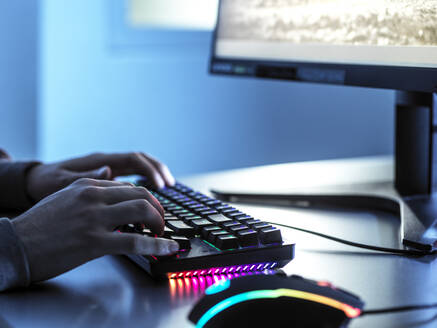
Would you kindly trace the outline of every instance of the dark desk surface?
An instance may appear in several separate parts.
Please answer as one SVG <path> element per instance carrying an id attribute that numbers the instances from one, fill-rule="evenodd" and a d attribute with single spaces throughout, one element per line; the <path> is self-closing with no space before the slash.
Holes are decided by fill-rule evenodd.
<path id="1" fill-rule="evenodd" d="M 167 282 L 157 284 L 140 269 L 124 257 L 107 256 L 88 263 L 59 277 L 24 290 L 0 294 L 0 327 L 192 327 L 186 318 L 192 305 L 201 293 L 200 286 L 182 280 L 171 284 Z M 328 280 L 361 296 L 369 309 L 410 304 L 432 303 L 437 301 L 437 261 L 435 257 L 416 259 L 368 252 L 335 243 L 310 235 L 283 229 L 284 237 L 297 242 L 296 257 L 284 270 L 289 274 L 298 274 L 311 278 Z M 300 187 L 312 184 L 315 178 L 319 183 L 346 182 L 348 175 L 361 178 L 366 175 L 375 181 L 391 177 L 391 161 L 386 159 L 370 159 L 363 161 L 333 161 L 304 164 L 295 164 L 231 171 L 186 178 L 180 180 L 200 190 L 207 191 L 210 187 L 231 189 L 258 190 L 288 190 L 289 186 Z M 376 212 L 290 209 L 236 205 L 242 209 L 257 217 L 314 229 L 352 240 L 391 247 L 398 246 L 398 219 L 386 213 Z M 351 323 L 351 328 L 370 327 L 437 327 L 437 309 L 359 318 Z"/>

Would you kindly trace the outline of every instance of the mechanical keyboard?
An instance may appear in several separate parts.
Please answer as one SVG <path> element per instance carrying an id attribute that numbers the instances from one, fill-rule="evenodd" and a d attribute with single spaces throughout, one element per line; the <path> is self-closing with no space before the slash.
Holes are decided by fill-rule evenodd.
<path id="1" fill-rule="evenodd" d="M 180 183 L 176 183 L 174 187 L 167 187 L 161 190 L 153 190 L 149 189 L 162 205 L 165 211 L 165 228 L 163 237 L 175 240 L 180 245 L 180 251 L 175 255 L 164 257 L 128 255 L 130 259 L 144 269 L 154 278 L 174 278 L 202 276 L 210 276 L 220 274 L 240 274 L 262 272 L 282 267 L 292 260 L 294 256 L 294 243 L 285 242 L 278 228 L 254 218 L 219 200 L 207 196 Z M 149 230 L 138 224 L 130 224 L 120 228 L 121 233 L 137 233 L 156 237 Z M 146 186 L 147 182 L 139 180 L 136 184 Z"/>

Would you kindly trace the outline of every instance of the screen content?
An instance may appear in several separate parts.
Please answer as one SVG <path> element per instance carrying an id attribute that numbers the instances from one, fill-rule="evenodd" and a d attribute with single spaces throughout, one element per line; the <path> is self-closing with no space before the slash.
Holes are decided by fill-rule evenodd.
<path id="1" fill-rule="evenodd" d="M 265 60 L 305 61 L 329 63 L 425 67 L 437 67 L 437 0 L 222 0 L 218 25 L 215 53 L 217 57 Z"/>

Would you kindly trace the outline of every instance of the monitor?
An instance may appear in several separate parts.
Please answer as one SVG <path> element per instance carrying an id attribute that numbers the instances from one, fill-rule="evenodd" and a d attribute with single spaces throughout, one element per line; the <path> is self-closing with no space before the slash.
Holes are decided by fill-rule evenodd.
<path id="1" fill-rule="evenodd" d="M 216 27 L 214 33 L 210 66 L 210 73 L 259 78 L 267 78 L 294 81 L 391 89 L 396 90 L 395 149 L 395 179 L 392 190 L 387 190 L 386 195 L 367 198 L 370 191 L 362 192 L 356 191 L 356 204 L 363 204 L 363 200 L 374 199 L 373 206 L 394 210 L 401 217 L 401 238 L 405 246 L 429 251 L 437 249 L 437 193 L 433 193 L 434 180 L 434 132 L 437 128 L 434 124 L 435 95 L 437 88 L 437 0 L 221 0 Z"/>

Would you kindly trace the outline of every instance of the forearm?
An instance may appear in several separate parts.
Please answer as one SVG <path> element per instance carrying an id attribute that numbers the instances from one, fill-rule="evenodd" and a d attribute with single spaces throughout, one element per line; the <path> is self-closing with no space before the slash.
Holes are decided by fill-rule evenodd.
<path id="1" fill-rule="evenodd" d="M 26 174 L 28 170 L 38 164 L 38 162 L 15 162 L 4 160 L 0 160 L 0 209 L 8 209 L 25 210 L 32 206 L 33 204 L 26 191 Z"/>
<path id="2" fill-rule="evenodd" d="M 24 246 L 18 237 L 12 224 L 8 218 L 0 218 L 0 291 L 2 291 L 16 287 L 24 287 L 30 285 L 30 275 L 29 266 L 26 254 L 24 250 Z"/>

